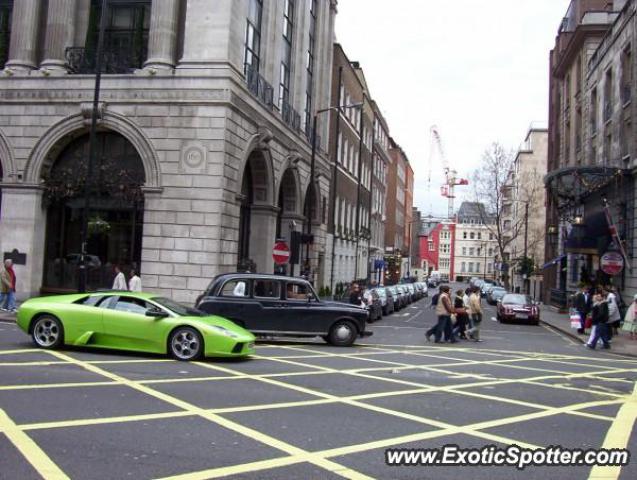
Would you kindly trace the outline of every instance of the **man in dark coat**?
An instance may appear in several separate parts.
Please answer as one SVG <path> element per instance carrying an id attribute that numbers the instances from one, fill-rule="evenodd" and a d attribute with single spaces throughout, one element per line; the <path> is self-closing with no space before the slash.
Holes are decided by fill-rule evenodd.
<path id="1" fill-rule="evenodd" d="M 575 295 L 573 305 L 580 317 L 580 328 L 576 331 L 580 334 L 583 334 L 585 331 L 585 322 L 586 316 L 590 313 L 591 309 L 592 300 L 587 285 L 583 285 L 580 291 Z"/>

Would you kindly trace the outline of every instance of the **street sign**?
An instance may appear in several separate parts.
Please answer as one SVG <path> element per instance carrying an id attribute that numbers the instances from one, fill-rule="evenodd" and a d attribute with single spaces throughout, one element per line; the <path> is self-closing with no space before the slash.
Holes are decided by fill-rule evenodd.
<path id="1" fill-rule="evenodd" d="M 603 272 L 609 275 L 613 276 L 619 274 L 623 269 L 624 265 L 624 261 L 622 255 L 616 252 L 606 252 L 601 258 L 600 262 L 600 266 Z"/>
<path id="2" fill-rule="evenodd" d="M 290 251 L 288 246 L 285 241 L 280 241 L 275 243 L 272 254 L 275 264 L 282 265 L 287 263 L 289 259 L 290 255 Z"/>

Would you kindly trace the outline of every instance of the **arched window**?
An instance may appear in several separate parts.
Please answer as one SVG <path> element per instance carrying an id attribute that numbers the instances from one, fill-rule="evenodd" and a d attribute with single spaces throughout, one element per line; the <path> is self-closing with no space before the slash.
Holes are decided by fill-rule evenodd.
<path id="1" fill-rule="evenodd" d="M 145 173 L 140 156 L 131 143 L 121 135 L 110 132 L 98 132 L 96 140 L 96 152 L 92 175 L 88 179 L 88 162 L 89 138 L 87 134 L 72 140 L 44 172 L 44 201 L 47 208 L 47 219 L 43 289 L 50 291 L 64 291 L 77 289 L 78 283 L 78 266 L 80 261 L 85 185 L 89 182 L 90 206 L 88 214 L 87 241 L 88 289 L 109 288 L 112 284 L 114 265 L 119 265 L 127 275 L 129 268 L 139 269 L 141 259 L 141 248 L 144 198 L 142 188 L 145 182 Z"/>

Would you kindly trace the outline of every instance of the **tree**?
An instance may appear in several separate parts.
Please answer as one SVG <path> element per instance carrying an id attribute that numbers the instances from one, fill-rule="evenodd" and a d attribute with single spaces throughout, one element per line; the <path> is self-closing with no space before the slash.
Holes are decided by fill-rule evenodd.
<path id="1" fill-rule="evenodd" d="M 509 188 L 513 158 L 513 154 L 505 150 L 503 146 L 495 142 L 484 152 L 480 167 L 474 172 L 472 180 L 475 198 L 483 207 L 478 209 L 482 222 L 493 236 L 497 242 L 498 255 L 503 265 L 506 265 L 507 260 L 506 249 L 513 240 L 519 233 L 519 225 L 513 225 L 510 213 L 510 199 L 511 193 Z M 508 270 L 502 269 L 502 279 L 507 289 L 509 288 L 509 281 Z"/>

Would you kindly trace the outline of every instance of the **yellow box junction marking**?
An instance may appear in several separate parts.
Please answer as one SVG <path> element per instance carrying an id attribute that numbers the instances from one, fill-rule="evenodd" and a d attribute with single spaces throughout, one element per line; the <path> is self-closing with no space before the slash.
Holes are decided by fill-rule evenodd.
<path id="1" fill-rule="evenodd" d="M 51 480 L 68 480 L 69 478 L 44 452 L 36 443 L 15 424 L 5 412 L 4 410 L 0 409 L 0 428 L 9 440 L 23 456 L 44 479 Z"/>
<path id="2" fill-rule="evenodd" d="M 637 382 L 632 393 L 619 410 L 613 423 L 608 431 L 602 446 L 605 449 L 622 449 L 627 448 L 634 425 L 637 419 Z M 588 480 L 607 479 L 618 479 L 621 472 L 621 467 L 617 466 L 593 466 Z M 630 453 L 634 456 L 634 451 Z"/>

